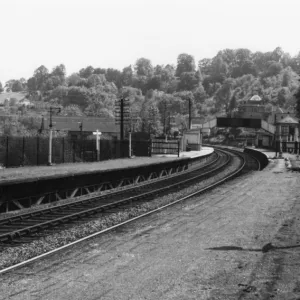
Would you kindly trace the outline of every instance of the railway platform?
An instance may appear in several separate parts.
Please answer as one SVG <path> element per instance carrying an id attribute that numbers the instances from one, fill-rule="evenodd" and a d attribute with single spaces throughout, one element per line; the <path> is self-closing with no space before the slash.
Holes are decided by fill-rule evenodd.
<path id="1" fill-rule="evenodd" d="M 282 154 L 282 158 L 286 160 L 286 165 L 288 168 L 289 169 L 293 171 L 300 171 L 300 156 L 296 154 L 292 153 L 286 153 L 286 152 Z M 263 153 L 268 156 L 269 159 L 277 159 L 275 151 L 264 149 L 257 148 L 255 149 Z"/>
<path id="2" fill-rule="evenodd" d="M 89 163 L 75 163 L 61 164 L 49 166 L 40 166 L 13 168 L 9 168 L 0 170 L 0 213 L 27 208 L 38 205 L 50 203 L 62 200 L 66 200 L 114 188 L 119 188 L 126 185 L 134 184 L 184 171 L 190 167 L 195 163 L 199 163 L 206 160 L 214 151 L 212 147 L 204 147 L 199 151 L 181 152 L 179 157 L 176 155 L 157 155 L 150 157 L 137 157 L 111 160 Z"/>

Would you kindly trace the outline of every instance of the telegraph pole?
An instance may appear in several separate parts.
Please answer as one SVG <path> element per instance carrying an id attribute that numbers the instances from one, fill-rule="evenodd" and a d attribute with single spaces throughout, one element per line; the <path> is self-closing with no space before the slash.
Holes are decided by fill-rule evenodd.
<path id="1" fill-rule="evenodd" d="M 120 104 L 120 138 L 122 142 L 124 139 L 124 100 L 122 97 Z"/>
<path id="2" fill-rule="evenodd" d="M 192 107 L 191 100 L 189 97 L 189 129 L 191 129 L 191 116 L 192 112 L 191 114 Z"/>

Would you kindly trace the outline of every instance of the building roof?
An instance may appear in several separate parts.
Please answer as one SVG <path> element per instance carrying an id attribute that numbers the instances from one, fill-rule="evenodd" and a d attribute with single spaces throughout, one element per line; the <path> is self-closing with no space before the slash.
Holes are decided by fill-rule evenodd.
<path id="1" fill-rule="evenodd" d="M 97 118 L 93 117 L 89 118 L 85 117 L 64 117 L 52 116 L 53 129 L 55 130 L 76 131 L 80 131 L 80 125 L 82 121 L 82 132 L 92 132 L 98 130 L 104 133 L 119 133 L 119 126 L 116 125 L 114 119 Z M 44 116 L 44 129 L 49 129 L 50 118 L 49 116 Z"/>
<path id="2" fill-rule="evenodd" d="M 289 115 L 287 116 L 282 119 L 278 121 L 277 120 L 277 124 L 299 124 L 299 120 L 296 118 Z"/>
<path id="3" fill-rule="evenodd" d="M 250 100 L 251 101 L 261 101 L 262 99 L 257 95 L 255 95 L 251 97 Z"/>

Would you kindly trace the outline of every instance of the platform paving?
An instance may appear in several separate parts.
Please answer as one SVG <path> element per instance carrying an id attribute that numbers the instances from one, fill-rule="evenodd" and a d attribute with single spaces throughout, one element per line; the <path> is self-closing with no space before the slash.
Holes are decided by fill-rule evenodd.
<path id="1" fill-rule="evenodd" d="M 300 156 L 293 153 L 283 153 L 282 156 L 282 158 L 288 160 L 287 164 L 289 169 L 290 169 L 293 171 L 300 171 Z M 256 150 L 260 151 L 264 153 L 268 156 L 269 159 L 278 159 L 276 158 L 276 154 L 274 151 L 270 150 L 256 148 Z M 278 158 L 278 154 L 277 152 L 277 156 Z"/>
<path id="2" fill-rule="evenodd" d="M 92 239 L 61 253 L 0 276 L 0 299 L 23 300 L 29 299 L 72 300 L 116 299 L 120 300 L 157 299 L 171 300 L 194 299 L 233 299 L 268 299 L 281 300 L 300 299 L 300 221 L 299 174 L 288 170 L 283 159 L 271 160 L 268 166 L 262 171 L 257 171 L 232 180 L 209 192 L 167 209 L 107 234 Z"/>
<path id="3" fill-rule="evenodd" d="M 5 168 L 0 170 L 0 184 L 5 184 L 9 182 L 21 182 L 27 180 L 46 179 L 76 175 L 94 172 L 104 172 L 108 170 L 124 169 L 134 167 L 168 162 L 180 159 L 184 159 L 190 157 L 197 157 L 206 155 L 212 153 L 214 149 L 205 146 L 201 151 L 180 152 L 180 158 L 175 155 L 164 155 L 160 156 L 156 155 L 152 157 L 137 157 L 118 159 L 87 163 L 74 163 L 60 164 L 49 166 L 28 166 L 16 168 Z"/>

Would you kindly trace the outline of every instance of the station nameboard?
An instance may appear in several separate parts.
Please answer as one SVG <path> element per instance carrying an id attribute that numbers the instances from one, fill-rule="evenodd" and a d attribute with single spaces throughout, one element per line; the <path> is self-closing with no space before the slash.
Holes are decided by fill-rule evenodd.
<path id="1" fill-rule="evenodd" d="M 238 127 L 257 128 L 261 128 L 261 119 L 242 118 L 226 118 L 218 117 L 217 120 L 217 127 Z"/>

